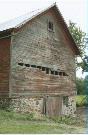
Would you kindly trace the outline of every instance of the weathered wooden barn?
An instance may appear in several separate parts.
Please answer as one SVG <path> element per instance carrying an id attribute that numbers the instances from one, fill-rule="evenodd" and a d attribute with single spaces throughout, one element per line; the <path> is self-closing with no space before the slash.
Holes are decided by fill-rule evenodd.
<path id="1" fill-rule="evenodd" d="M 3 28 L 0 26 L 0 106 L 8 106 L 12 107 L 15 111 L 32 112 L 43 114 L 48 116 L 69 115 L 73 115 L 76 110 L 75 99 L 76 90 L 75 79 L 75 56 L 79 54 L 79 51 L 72 37 L 62 16 L 56 4 L 55 4 L 42 11 L 37 11 L 37 13 L 31 12 L 28 18 L 24 19 L 18 19 L 22 22 L 16 24 L 12 23 L 3 24 Z"/>

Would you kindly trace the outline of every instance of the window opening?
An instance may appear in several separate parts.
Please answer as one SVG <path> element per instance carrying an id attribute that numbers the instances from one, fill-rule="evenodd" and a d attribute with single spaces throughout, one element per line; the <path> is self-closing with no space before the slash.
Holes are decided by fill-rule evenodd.
<path id="1" fill-rule="evenodd" d="M 68 96 L 64 96 L 63 99 L 63 104 L 67 106 L 65 107 L 68 107 L 68 100 L 69 102 Z"/>
<path id="2" fill-rule="evenodd" d="M 64 74 L 61 72 L 59 72 L 59 75 L 62 76 Z"/>
<path id="3" fill-rule="evenodd" d="M 46 69 L 46 67 L 42 67 L 42 71 L 45 71 Z"/>
<path id="4" fill-rule="evenodd" d="M 25 64 L 22 63 L 18 63 L 18 65 L 23 66 Z"/>
<path id="5" fill-rule="evenodd" d="M 48 28 L 49 30 L 53 31 L 53 24 L 50 20 L 48 23 Z"/>
<path id="6" fill-rule="evenodd" d="M 64 72 L 63 71 L 63 76 L 67 76 L 68 75 Z"/>
<path id="7" fill-rule="evenodd" d="M 49 68 L 46 68 L 46 74 L 49 74 Z"/>
<path id="8" fill-rule="evenodd" d="M 54 71 L 51 70 L 51 74 L 54 74 Z"/>
<path id="9" fill-rule="evenodd" d="M 58 75 L 58 71 L 55 71 L 55 75 Z"/>
<path id="10" fill-rule="evenodd" d="M 25 64 L 26 67 L 30 67 L 30 64 Z"/>
<path id="11" fill-rule="evenodd" d="M 37 68 L 41 69 L 42 67 L 41 66 L 37 66 Z"/>
<path id="12" fill-rule="evenodd" d="M 31 67 L 36 68 L 36 65 L 31 65 Z"/>

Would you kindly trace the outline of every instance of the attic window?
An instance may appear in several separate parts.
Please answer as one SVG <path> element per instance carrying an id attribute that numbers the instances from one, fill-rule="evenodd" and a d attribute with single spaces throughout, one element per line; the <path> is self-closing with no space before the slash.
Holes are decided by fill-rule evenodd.
<path id="1" fill-rule="evenodd" d="M 50 20 L 48 23 L 48 29 L 51 31 L 53 31 L 53 24 Z"/>

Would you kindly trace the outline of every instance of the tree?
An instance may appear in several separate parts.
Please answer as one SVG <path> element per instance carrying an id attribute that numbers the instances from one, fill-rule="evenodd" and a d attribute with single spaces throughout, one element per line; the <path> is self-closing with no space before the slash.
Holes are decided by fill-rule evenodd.
<path id="1" fill-rule="evenodd" d="M 82 68 L 83 72 L 87 72 L 87 56 L 85 52 L 85 51 L 87 47 L 87 38 L 86 33 L 81 30 L 79 26 L 78 28 L 76 25 L 77 24 L 70 21 L 69 22 L 69 30 L 74 40 L 80 51 L 80 55 L 79 56 L 77 56 L 81 58 L 81 62 L 79 62 L 76 58 L 76 62 L 77 68 L 80 67 Z"/>
<path id="2" fill-rule="evenodd" d="M 77 78 L 76 81 L 77 94 L 80 95 L 87 95 L 87 75 L 84 79 L 82 78 Z"/>

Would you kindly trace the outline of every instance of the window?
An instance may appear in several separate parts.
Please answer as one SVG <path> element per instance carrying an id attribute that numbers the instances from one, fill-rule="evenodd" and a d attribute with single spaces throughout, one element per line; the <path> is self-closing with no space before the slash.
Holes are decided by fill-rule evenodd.
<path id="1" fill-rule="evenodd" d="M 37 66 L 37 68 L 41 69 L 42 67 L 41 66 Z"/>
<path id="2" fill-rule="evenodd" d="M 31 65 L 31 67 L 36 68 L 36 65 Z"/>
<path id="3" fill-rule="evenodd" d="M 42 71 L 45 71 L 47 69 L 44 67 L 42 67 Z"/>
<path id="4" fill-rule="evenodd" d="M 55 71 L 55 75 L 58 75 L 58 71 Z"/>
<path id="5" fill-rule="evenodd" d="M 68 96 L 64 96 L 63 99 L 63 104 L 67 106 L 65 107 L 68 107 Z"/>
<path id="6" fill-rule="evenodd" d="M 59 72 L 59 75 L 62 76 L 64 74 L 61 72 Z"/>
<path id="7" fill-rule="evenodd" d="M 51 70 L 51 74 L 54 74 L 54 71 Z"/>
<path id="8" fill-rule="evenodd" d="M 51 31 L 53 31 L 53 24 L 50 20 L 48 23 L 48 29 Z"/>
<path id="9" fill-rule="evenodd" d="M 63 76 L 67 76 L 68 75 L 64 72 L 63 71 Z"/>
<path id="10" fill-rule="evenodd" d="M 26 67 L 30 67 L 30 64 L 25 64 Z"/>
<path id="11" fill-rule="evenodd" d="M 49 74 L 49 68 L 46 68 L 46 74 Z"/>
<path id="12" fill-rule="evenodd" d="M 22 63 L 18 63 L 18 65 L 23 66 L 25 64 Z"/>

